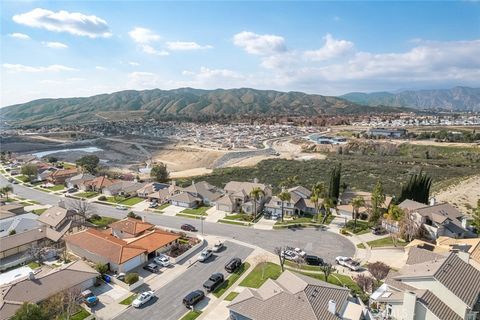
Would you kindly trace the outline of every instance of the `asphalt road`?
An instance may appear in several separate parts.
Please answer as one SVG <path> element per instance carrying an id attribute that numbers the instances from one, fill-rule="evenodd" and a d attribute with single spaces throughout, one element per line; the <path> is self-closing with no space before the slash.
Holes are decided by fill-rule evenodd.
<path id="1" fill-rule="evenodd" d="M 273 253 L 275 247 L 282 246 L 302 247 L 307 253 L 317 255 L 321 257 L 326 261 L 333 263 L 336 256 L 353 256 L 355 252 L 355 247 L 349 240 L 335 233 L 330 232 L 317 228 L 270 230 L 261 230 L 239 226 L 217 223 L 203 222 L 203 232 L 206 234 L 235 239 L 254 245 L 258 246 Z M 196 226 L 198 230 L 202 230 L 201 220 L 173 216 L 165 216 L 161 214 L 149 212 L 136 212 L 136 214 L 143 216 L 147 221 L 156 225 L 164 226 L 170 228 L 178 228 L 184 223 L 188 223 Z M 12 185 L 14 189 L 14 193 L 21 197 L 31 199 L 39 202 L 45 204 L 57 205 L 59 200 L 65 200 L 67 207 L 70 199 L 47 193 L 20 185 Z M 126 216 L 127 211 L 117 210 L 112 206 L 97 204 L 91 204 L 97 214 L 121 219 Z M 8 185 L 8 181 L 0 174 L 0 186 Z"/>
<path id="2" fill-rule="evenodd" d="M 224 269 L 224 265 L 233 257 L 240 257 L 243 261 L 254 249 L 227 241 L 225 249 L 211 257 L 206 263 L 197 262 L 188 269 L 180 276 L 166 284 L 166 285 L 155 292 L 156 297 L 138 309 L 131 307 L 114 319 L 118 320 L 151 319 L 174 320 L 178 319 L 189 310 L 182 304 L 183 298 L 191 291 L 199 289 L 203 289 L 202 285 L 208 279 L 210 275 L 216 272 L 222 272 L 226 278 L 228 274 Z M 200 304 L 206 304 L 209 299 L 208 295 Z"/>

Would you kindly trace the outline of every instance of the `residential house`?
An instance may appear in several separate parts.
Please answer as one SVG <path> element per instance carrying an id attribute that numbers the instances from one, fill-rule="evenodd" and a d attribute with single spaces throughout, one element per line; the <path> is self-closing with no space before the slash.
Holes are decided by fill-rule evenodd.
<path id="1" fill-rule="evenodd" d="M 49 182 L 56 185 L 63 184 L 65 183 L 66 179 L 67 179 L 74 176 L 78 174 L 78 172 L 77 168 L 72 168 L 70 169 L 63 169 L 57 170 L 51 173 L 46 179 Z"/>
<path id="2" fill-rule="evenodd" d="M 363 198 L 365 205 L 359 208 L 358 212 L 360 216 L 367 215 L 369 210 L 372 206 L 372 202 L 371 198 L 373 193 L 368 192 L 348 190 L 345 190 L 341 195 L 339 200 L 339 204 L 337 206 L 337 214 L 345 216 L 351 218 L 353 213 L 353 207 L 351 204 L 353 199 L 357 197 Z M 385 196 L 385 201 L 381 207 L 385 210 L 390 206 L 392 199 L 393 198 L 389 196 Z"/>
<path id="3" fill-rule="evenodd" d="M 100 176 L 91 180 L 87 180 L 82 182 L 80 182 L 79 187 L 81 190 L 88 191 L 94 191 L 100 193 L 102 192 L 104 188 L 110 186 L 115 183 L 119 181 L 117 180 L 111 179 L 106 176 Z"/>
<path id="4" fill-rule="evenodd" d="M 31 213 L 23 213 L 25 214 L 15 215 L 11 217 L 0 220 L 0 238 L 2 238 L 12 234 L 20 233 L 41 227 L 41 223 L 37 221 L 39 217 L 35 214 Z"/>
<path id="5" fill-rule="evenodd" d="M 349 289 L 324 282 L 311 277 L 285 270 L 277 280 L 268 279 L 259 289 L 245 288 L 228 306 L 231 320 L 260 320 L 283 319 L 322 320 L 336 320 L 340 319 L 359 320 L 364 319 L 364 308 L 358 303 L 356 299 L 351 297 Z"/>
<path id="6" fill-rule="evenodd" d="M 432 199 L 430 205 L 423 204 L 410 200 L 406 200 L 399 204 L 399 207 L 405 211 L 418 226 L 423 225 L 429 234 L 430 238 L 435 239 L 441 236 L 445 236 L 453 238 L 467 238 L 476 237 L 476 234 L 466 228 L 467 217 L 463 215 L 460 211 L 448 203 L 436 203 L 434 199 Z"/>
<path id="7" fill-rule="evenodd" d="M 173 205 L 186 208 L 196 208 L 202 203 L 202 199 L 187 192 L 181 192 L 173 195 L 169 197 L 169 202 Z"/>
<path id="8" fill-rule="evenodd" d="M 93 180 L 95 177 L 94 175 L 87 173 L 81 173 L 67 179 L 66 180 L 66 184 L 67 188 L 73 188 L 82 189 L 82 187 L 85 187 L 84 182 Z"/>
<path id="9" fill-rule="evenodd" d="M 385 280 L 384 284 L 371 295 L 371 300 L 377 303 L 381 318 L 409 320 L 475 320 L 480 311 L 480 271 L 469 263 L 468 255 L 463 253 L 445 253 L 441 254 L 414 247 L 409 250 L 406 265 L 398 271 L 391 271 Z"/>
<path id="10" fill-rule="evenodd" d="M 75 210 L 62 208 L 62 207 L 56 206 L 49 208 L 42 213 L 37 220 L 47 226 L 46 230 L 46 234 L 48 238 L 56 242 L 60 240 L 64 235 L 72 233 L 77 232 L 85 228 L 86 224 L 86 220 L 84 216 L 80 214 Z"/>
<path id="11" fill-rule="evenodd" d="M 0 205 L 0 219 L 2 219 L 10 217 L 18 214 L 22 214 L 25 213 L 24 206 L 21 205 L 17 203 L 6 203 L 8 204 Z"/>
<path id="12" fill-rule="evenodd" d="M 137 237 L 145 233 L 145 232 L 153 230 L 154 225 L 147 222 L 137 219 L 127 217 L 126 219 L 120 220 L 112 223 L 108 226 L 111 228 L 111 234 L 116 237 L 121 239 L 128 238 L 132 238 Z"/>
<path id="13" fill-rule="evenodd" d="M 137 190 L 137 196 L 143 198 L 148 198 L 149 195 L 153 193 L 169 187 L 169 185 L 167 184 L 155 182 L 153 182 L 145 185 L 141 188 Z"/>
<path id="14" fill-rule="evenodd" d="M 215 201 L 223 196 L 224 192 L 218 188 L 210 184 L 205 181 L 201 181 L 196 183 L 194 182 L 189 186 L 183 189 L 184 192 L 187 192 L 196 197 L 200 198 L 203 204 L 210 206 L 215 205 Z"/>
<path id="15" fill-rule="evenodd" d="M 129 242 L 129 245 L 134 246 L 140 247 L 146 250 L 147 258 L 148 259 L 152 258 L 160 254 L 165 252 L 170 249 L 173 245 L 177 244 L 180 237 L 180 235 L 170 232 L 163 231 L 158 229 L 154 229 L 153 231 L 145 233 L 144 234 Z"/>
<path id="16" fill-rule="evenodd" d="M 144 187 L 146 183 L 142 183 L 131 181 L 118 181 L 102 189 L 102 194 L 106 195 L 107 196 L 122 196 L 126 197 L 135 196 L 140 188 Z"/>
<path id="17" fill-rule="evenodd" d="M 225 195 L 217 200 L 216 208 L 219 210 L 229 212 L 240 212 L 253 213 L 254 207 L 250 194 L 254 188 L 260 188 L 265 194 L 259 198 L 257 205 L 257 213 L 262 211 L 264 204 L 272 197 L 272 191 L 269 186 L 259 183 L 255 178 L 254 182 L 247 182 L 231 181 L 227 183 L 224 189 L 225 191 Z"/>
<path id="18" fill-rule="evenodd" d="M 170 197 L 183 191 L 183 188 L 176 186 L 175 181 L 172 184 L 167 187 L 154 192 L 148 194 L 147 199 L 152 202 L 156 202 L 161 204 L 165 203 L 169 201 Z"/>
<path id="19" fill-rule="evenodd" d="M 306 188 L 302 186 L 297 186 L 286 190 L 290 195 L 290 200 L 286 201 L 283 201 L 283 205 L 284 215 L 287 216 L 299 215 L 302 213 L 316 214 L 317 212 L 315 205 L 309 198 L 311 197 L 311 192 Z M 268 203 L 265 204 L 265 212 L 269 213 L 273 218 L 279 218 L 282 213 L 282 202 L 277 196 L 273 196 Z"/>
<path id="20" fill-rule="evenodd" d="M 33 155 L 29 154 L 24 154 L 26 155 L 14 155 L 13 160 L 14 163 L 17 164 L 26 164 L 31 162 L 37 160 L 37 157 Z"/>
<path id="21" fill-rule="evenodd" d="M 82 261 L 75 261 L 69 264 L 49 270 L 42 270 L 38 273 L 32 272 L 29 275 L 19 278 L 14 282 L 0 286 L 0 320 L 5 320 L 11 318 L 24 302 L 35 303 L 39 303 L 58 293 L 67 290 L 74 290 L 80 292 L 94 285 L 97 277 L 100 274 Z"/>
<path id="22" fill-rule="evenodd" d="M 29 249 L 34 248 L 41 248 L 51 242 L 46 236 L 46 226 L 42 225 L 40 227 L 19 233 L 18 233 L 1 238 L 0 245 L 0 271 L 17 265 L 22 263 L 31 261 L 32 257 L 28 252 Z"/>

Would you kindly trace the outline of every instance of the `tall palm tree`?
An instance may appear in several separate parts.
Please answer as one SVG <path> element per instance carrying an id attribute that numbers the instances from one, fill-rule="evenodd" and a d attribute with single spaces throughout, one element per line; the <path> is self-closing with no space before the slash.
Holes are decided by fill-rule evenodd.
<path id="1" fill-rule="evenodd" d="M 365 201 L 362 197 L 358 196 L 352 200 L 351 204 L 353 208 L 352 217 L 354 220 L 354 232 L 356 229 L 357 225 L 357 221 L 359 212 L 359 208 L 365 205 Z"/>
<path id="2" fill-rule="evenodd" d="M 319 206 L 319 201 L 324 198 L 325 189 L 325 185 L 323 183 L 319 182 L 317 182 L 312 188 L 311 193 L 312 191 L 312 197 L 311 195 L 310 200 L 315 204 L 315 208 L 317 216 L 317 221 L 318 219 L 319 209 L 318 204 Z"/>
<path id="3" fill-rule="evenodd" d="M 284 219 L 284 203 L 285 201 L 289 201 L 291 200 L 291 196 L 289 192 L 285 191 L 282 191 L 278 196 L 278 197 L 281 201 L 281 220 L 283 223 Z"/>
<path id="4" fill-rule="evenodd" d="M 315 213 L 316 221 L 318 221 L 318 214 L 319 210 L 318 212 L 319 197 L 316 193 L 312 193 L 311 198 L 310 196 L 310 201 L 314 203 L 315 207 Z"/>
<path id="5" fill-rule="evenodd" d="M 12 192 L 13 192 L 13 187 L 10 185 L 8 185 L 2 188 L 1 189 L 1 193 L 2 193 L 6 196 L 7 200 L 9 199 L 8 196 L 9 193 Z"/>
<path id="6" fill-rule="evenodd" d="M 257 216 L 257 202 L 260 198 L 262 196 L 265 194 L 263 190 L 258 187 L 256 187 L 252 189 L 249 195 L 253 199 L 254 209 L 254 221 L 256 220 Z"/>

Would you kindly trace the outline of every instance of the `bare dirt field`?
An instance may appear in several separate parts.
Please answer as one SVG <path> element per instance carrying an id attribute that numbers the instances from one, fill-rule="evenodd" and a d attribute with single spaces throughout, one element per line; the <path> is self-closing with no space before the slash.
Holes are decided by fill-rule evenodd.
<path id="1" fill-rule="evenodd" d="M 153 160 L 162 162 L 166 164 L 168 169 L 172 174 L 175 172 L 203 168 L 211 168 L 212 164 L 226 152 L 224 151 L 220 151 L 207 149 L 193 148 L 182 146 L 167 146 L 162 150 L 153 153 Z"/>
<path id="2" fill-rule="evenodd" d="M 480 175 L 475 176 L 471 177 L 440 191 L 433 196 L 439 201 L 445 201 L 450 203 L 458 207 L 463 212 L 467 213 L 471 211 L 471 208 L 476 208 L 477 200 L 480 199 Z"/>

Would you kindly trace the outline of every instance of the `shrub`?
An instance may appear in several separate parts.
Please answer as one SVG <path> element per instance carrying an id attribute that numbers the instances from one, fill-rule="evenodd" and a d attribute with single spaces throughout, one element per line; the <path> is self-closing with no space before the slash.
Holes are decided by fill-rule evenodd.
<path id="1" fill-rule="evenodd" d="M 135 283 L 139 280 L 139 276 L 138 273 L 127 273 L 125 277 L 125 283 L 128 283 L 126 284 L 131 285 Z"/>
<path id="2" fill-rule="evenodd" d="M 90 220 L 99 220 L 102 218 L 97 214 L 93 214 L 90 216 Z"/>
<path id="3" fill-rule="evenodd" d="M 349 235 L 348 231 L 344 228 L 341 228 L 340 231 L 341 234 L 344 235 Z"/>
<path id="4" fill-rule="evenodd" d="M 102 201 L 106 201 L 107 200 L 106 196 L 103 195 L 99 197 L 98 200 Z"/>
<path id="5" fill-rule="evenodd" d="M 103 275 L 104 274 L 108 271 L 108 265 L 104 264 L 98 263 L 95 265 L 95 268 L 99 273 Z"/>

